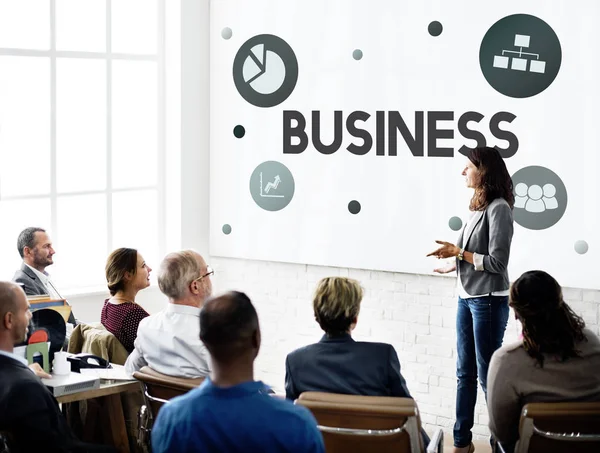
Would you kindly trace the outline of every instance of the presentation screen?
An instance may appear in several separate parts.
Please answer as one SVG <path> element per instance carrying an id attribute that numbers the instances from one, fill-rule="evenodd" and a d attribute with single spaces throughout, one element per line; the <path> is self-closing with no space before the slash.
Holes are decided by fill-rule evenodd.
<path id="1" fill-rule="evenodd" d="M 468 208 L 472 194 L 462 174 L 469 149 L 478 146 L 496 147 L 504 159 L 515 186 L 514 230 L 509 269 L 511 281 L 527 270 L 543 269 L 565 286 L 599 289 L 600 165 L 599 148 L 600 56 L 600 2 L 589 0 L 574 4 L 565 0 L 524 2 L 513 0 L 486 4 L 473 0 L 399 2 L 390 0 L 273 0 L 211 2 L 210 111 L 210 253 L 216 256 L 427 274 L 441 263 L 425 255 L 436 248 L 435 240 L 456 241 L 471 213 Z"/>

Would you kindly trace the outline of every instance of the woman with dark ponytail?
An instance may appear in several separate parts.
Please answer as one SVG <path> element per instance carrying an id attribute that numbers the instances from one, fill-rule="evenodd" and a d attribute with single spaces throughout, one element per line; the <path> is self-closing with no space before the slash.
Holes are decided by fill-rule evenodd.
<path id="1" fill-rule="evenodd" d="M 105 300 L 101 313 L 101 322 L 107 330 L 113 334 L 122 344 L 129 354 L 133 351 L 139 323 L 149 315 L 144 308 L 137 304 L 135 300 L 137 293 L 150 285 L 150 274 L 152 270 L 138 251 L 132 248 L 120 248 L 113 251 L 108 257 L 105 269 L 107 284 L 111 297 Z"/>
<path id="2" fill-rule="evenodd" d="M 495 352 L 490 363 L 488 379 L 488 407 L 490 419 L 490 430 L 506 451 L 512 451 L 518 438 L 520 413 L 525 404 L 533 402 L 600 401 L 600 340 L 591 330 L 586 329 L 583 319 L 576 314 L 563 299 L 562 290 L 557 281 L 545 272 L 536 270 L 525 273 L 511 285 L 509 304 L 522 326 L 522 341 L 501 347 Z"/>

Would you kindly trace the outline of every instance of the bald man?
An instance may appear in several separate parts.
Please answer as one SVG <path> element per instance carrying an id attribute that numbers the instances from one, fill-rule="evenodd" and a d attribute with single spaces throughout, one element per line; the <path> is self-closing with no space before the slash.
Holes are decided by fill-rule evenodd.
<path id="1" fill-rule="evenodd" d="M 31 313 L 28 301 L 21 287 L 13 283 L 0 281 L 0 431 L 8 431 L 17 451 L 30 452 L 36 451 L 55 452 L 69 452 L 102 451 L 93 446 L 84 445 L 76 439 L 66 424 L 56 400 L 34 372 L 28 367 L 25 359 L 14 354 L 14 345 L 22 342 L 26 339 Z"/>
<path id="2" fill-rule="evenodd" d="M 208 451 L 212 453 L 243 453 L 250 452 L 273 453 L 324 453 L 324 444 L 314 418 L 306 408 L 294 405 L 291 401 L 274 398 L 268 394 L 268 389 L 262 382 L 254 380 L 253 365 L 259 350 L 261 341 L 258 316 L 250 300 L 244 293 L 231 292 L 207 302 L 200 314 L 200 337 L 211 355 L 213 365 L 210 377 L 206 379 L 200 387 L 172 400 L 161 409 L 152 431 L 152 449 L 154 453 L 179 453 L 197 451 Z"/>

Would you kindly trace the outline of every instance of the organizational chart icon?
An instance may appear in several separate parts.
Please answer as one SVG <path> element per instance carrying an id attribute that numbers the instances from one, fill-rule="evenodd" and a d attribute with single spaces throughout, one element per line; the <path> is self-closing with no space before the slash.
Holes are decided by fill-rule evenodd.
<path id="1" fill-rule="evenodd" d="M 233 70 L 233 77 L 236 88 L 242 97 L 249 103 L 258 107 L 271 107 L 279 104 L 289 97 L 295 87 L 298 76 L 298 63 L 292 48 L 282 39 L 277 36 L 268 34 L 256 35 L 244 43 L 238 51 L 234 59 Z"/>
<path id="2" fill-rule="evenodd" d="M 481 43 L 479 59 L 482 72 L 488 83 L 497 91 L 507 96 L 517 98 L 524 98 L 534 96 L 542 92 L 550 86 L 558 75 L 562 58 L 562 52 L 559 40 L 553 29 L 543 20 L 535 16 L 524 14 L 515 14 L 499 20 L 487 31 Z"/>
<path id="3" fill-rule="evenodd" d="M 530 166 L 518 170 L 512 177 L 515 199 L 514 212 L 514 220 L 523 227 L 534 230 L 540 230 L 548 228 L 556 224 L 565 213 L 567 205 L 567 193 L 565 185 L 557 174 L 545 167 L 537 166 Z"/>
<path id="4" fill-rule="evenodd" d="M 493 65 L 495 68 L 499 68 L 523 71 L 527 71 L 529 66 L 529 71 L 542 74 L 545 73 L 546 62 L 540 59 L 540 55 L 537 53 L 523 51 L 523 48 L 529 48 L 531 36 L 515 34 L 514 47 L 520 50 L 516 50 L 502 49 L 502 55 L 494 55 Z"/>
<path id="5" fill-rule="evenodd" d="M 286 207 L 291 201 L 293 197 L 295 189 L 295 184 L 293 176 L 287 167 L 281 163 L 276 161 L 266 161 L 257 166 L 250 178 L 250 192 L 257 205 L 263 209 L 270 211 L 278 211 Z"/>

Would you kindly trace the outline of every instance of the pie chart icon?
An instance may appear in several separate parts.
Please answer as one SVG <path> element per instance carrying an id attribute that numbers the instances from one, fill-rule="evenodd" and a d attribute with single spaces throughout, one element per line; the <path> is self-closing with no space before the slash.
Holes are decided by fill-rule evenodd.
<path id="1" fill-rule="evenodd" d="M 244 43 L 237 52 L 233 66 L 233 77 L 237 90 L 244 99 L 251 104 L 260 107 L 271 107 L 279 104 L 289 97 L 295 87 L 298 76 L 298 65 L 296 57 L 291 47 L 282 39 L 274 35 L 264 34 L 255 36 Z"/>

